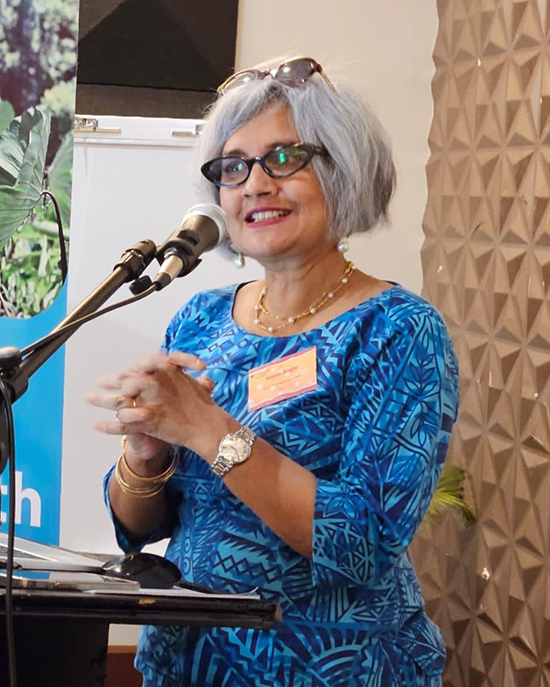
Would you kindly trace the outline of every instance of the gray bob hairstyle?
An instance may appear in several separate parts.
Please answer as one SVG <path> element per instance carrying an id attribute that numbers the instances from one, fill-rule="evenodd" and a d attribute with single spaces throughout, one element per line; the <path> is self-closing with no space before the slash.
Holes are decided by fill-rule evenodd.
<path id="1" fill-rule="evenodd" d="M 332 91 L 320 75 L 314 75 L 300 86 L 290 87 L 270 77 L 247 82 L 229 89 L 211 106 L 198 144 L 193 174 L 197 175 L 199 197 L 201 201 L 219 203 L 219 189 L 200 174 L 200 166 L 205 162 L 222 154 L 223 146 L 230 136 L 268 106 L 287 108 L 301 141 L 325 146 L 330 158 L 315 157 L 311 163 L 321 185 L 325 197 L 330 235 L 336 241 L 355 233 L 365 232 L 388 218 L 388 207 L 395 185 L 395 171 L 388 137 L 378 119 L 357 93 L 346 84 L 335 83 L 336 91 Z M 278 60 L 274 63 L 262 64 L 261 69 L 272 68 L 285 60 Z"/>

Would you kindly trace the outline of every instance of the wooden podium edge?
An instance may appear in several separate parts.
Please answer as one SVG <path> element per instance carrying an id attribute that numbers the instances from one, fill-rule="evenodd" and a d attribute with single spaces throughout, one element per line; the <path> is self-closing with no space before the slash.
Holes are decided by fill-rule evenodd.
<path id="1" fill-rule="evenodd" d="M 142 683 L 142 676 L 133 666 L 137 647 L 132 645 L 111 645 L 108 647 L 107 658 L 105 687 L 141 687 Z"/>

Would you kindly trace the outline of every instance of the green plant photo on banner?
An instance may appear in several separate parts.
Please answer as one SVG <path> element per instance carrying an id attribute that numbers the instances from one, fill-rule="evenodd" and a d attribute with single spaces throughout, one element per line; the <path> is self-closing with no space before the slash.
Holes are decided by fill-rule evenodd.
<path id="1" fill-rule="evenodd" d="M 43 0 L 39 3 L 28 0 L 0 0 L 0 316 L 15 318 L 32 317 L 50 306 L 60 292 L 66 273 L 71 194 L 74 105 L 78 3 L 61 0 Z"/>

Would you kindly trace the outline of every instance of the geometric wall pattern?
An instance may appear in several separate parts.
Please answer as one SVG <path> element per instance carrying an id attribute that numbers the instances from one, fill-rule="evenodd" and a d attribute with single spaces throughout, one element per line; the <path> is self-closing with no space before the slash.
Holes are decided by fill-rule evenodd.
<path id="1" fill-rule="evenodd" d="M 424 294 L 443 313 L 455 343 L 461 370 L 461 408 L 448 459 L 467 470 L 466 497 L 478 521 L 468 530 L 452 517 L 417 536 L 412 552 L 431 617 L 441 626 L 449 651 L 444 687 L 550 687 L 550 93 L 550 0 L 438 0 L 439 29 L 434 52 L 435 73 L 433 81 L 434 116 L 429 136 L 430 156 L 427 168 L 428 200 L 424 220 L 425 241 L 422 250 Z"/>

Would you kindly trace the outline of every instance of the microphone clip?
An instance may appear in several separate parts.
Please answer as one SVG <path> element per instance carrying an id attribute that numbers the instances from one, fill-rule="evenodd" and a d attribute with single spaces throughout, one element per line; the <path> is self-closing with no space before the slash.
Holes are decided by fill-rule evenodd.
<path id="1" fill-rule="evenodd" d="M 195 269 L 199 265 L 202 260 L 199 256 L 202 241 L 202 237 L 195 231 L 191 229 L 182 228 L 176 231 L 159 247 L 155 257 L 161 266 L 167 258 L 174 256 L 180 259 L 182 263 L 181 270 L 177 276 L 180 277 L 185 276 Z"/>

